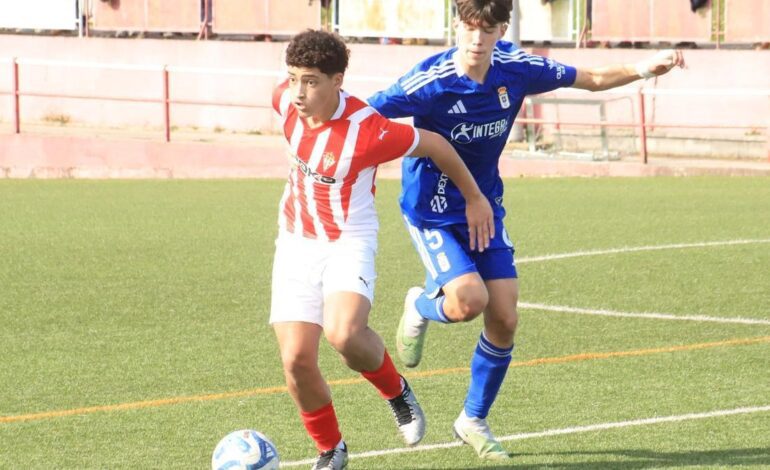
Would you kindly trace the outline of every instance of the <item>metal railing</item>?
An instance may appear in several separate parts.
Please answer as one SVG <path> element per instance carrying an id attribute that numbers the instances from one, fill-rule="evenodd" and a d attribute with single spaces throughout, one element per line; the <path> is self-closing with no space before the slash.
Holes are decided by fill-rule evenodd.
<path id="1" fill-rule="evenodd" d="M 0 91 L 0 95 L 11 95 L 13 106 L 13 115 L 15 133 L 21 133 L 21 97 L 56 98 L 142 103 L 156 103 L 161 105 L 165 141 L 170 142 L 172 125 L 171 112 L 172 105 L 194 105 L 222 107 L 255 108 L 270 108 L 266 105 L 243 102 L 215 100 L 175 99 L 171 98 L 170 74 L 174 73 L 197 73 L 221 75 L 254 76 L 258 77 L 277 78 L 282 75 L 276 71 L 262 71 L 254 69 L 229 69 L 160 65 L 145 65 L 47 60 L 13 58 L 4 60 L 10 62 L 12 71 L 12 91 Z M 158 73 L 162 86 L 156 98 L 143 98 L 127 96 L 87 94 L 35 91 L 22 90 L 20 83 L 20 65 L 57 66 L 75 68 L 95 68 L 105 70 L 116 70 L 150 72 Z"/>
<path id="2" fill-rule="evenodd" d="M 639 155 L 641 161 L 646 164 L 649 158 L 648 145 L 648 130 L 652 128 L 687 129 L 712 129 L 735 130 L 745 129 L 752 130 L 765 128 L 767 158 L 770 162 L 770 115 L 765 123 L 737 125 L 713 124 L 692 124 L 649 122 L 647 116 L 645 96 L 754 96 L 766 98 L 770 110 L 770 89 L 663 89 L 639 87 L 635 92 L 636 102 L 639 110 L 638 117 L 634 117 L 631 121 L 622 122 L 605 120 L 602 103 L 600 121 L 565 121 L 558 119 L 541 119 L 530 117 L 532 108 L 525 105 L 523 109 L 523 115 L 516 119 L 516 123 L 529 125 L 554 125 L 557 129 L 563 126 L 588 127 L 598 127 L 601 131 L 603 151 L 606 151 L 606 128 L 622 128 L 637 129 L 639 133 L 640 146 Z M 554 104 L 574 104 L 578 102 L 585 104 L 597 104 L 601 101 L 593 98 L 578 99 L 570 98 L 550 98 L 546 101 L 542 98 L 534 98 L 538 101 Z M 624 94 L 630 97 L 629 92 L 621 90 L 612 90 L 603 92 L 609 94 Z"/>
<path id="3" fill-rule="evenodd" d="M 233 68 L 228 69 L 163 65 L 146 65 L 46 60 L 13 58 L 9 59 L 0 58 L 0 63 L 10 63 L 12 89 L 7 91 L 0 90 L 0 95 L 10 95 L 12 104 L 13 128 L 16 135 L 22 132 L 21 111 L 23 97 L 59 98 L 160 104 L 163 122 L 164 140 L 170 143 L 172 128 L 172 105 L 191 105 L 267 109 L 269 105 L 237 101 L 182 99 L 171 98 L 170 74 L 175 73 L 231 75 L 261 77 L 278 79 L 284 74 L 276 70 L 239 69 Z M 21 89 L 20 70 L 21 65 L 54 66 L 76 68 L 96 68 L 100 69 L 151 72 L 157 73 L 162 85 L 156 98 L 38 91 L 28 91 Z M 730 129 L 766 129 L 767 160 L 770 160 L 770 116 L 764 124 L 729 125 L 719 124 L 693 124 L 648 122 L 645 96 L 728 96 L 761 97 L 767 100 L 770 110 L 770 89 L 663 89 L 639 87 L 635 93 L 639 113 L 629 121 L 621 122 L 607 120 L 602 114 L 599 121 L 569 121 L 558 119 L 539 119 L 531 116 L 525 103 L 515 123 L 529 125 L 545 125 L 585 127 L 598 127 L 604 135 L 607 128 L 629 128 L 638 130 L 640 142 L 639 158 L 644 163 L 648 163 L 647 134 L 649 128 Z M 380 76 L 350 75 L 345 80 L 390 83 L 390 79 Z M 581 101 L 591 105 L 597 102 L 595 95 L 590 98 L 549 98 L 552 104 Z M 620 89 L 603 93 L 630 96 L 628 91 Z"/>

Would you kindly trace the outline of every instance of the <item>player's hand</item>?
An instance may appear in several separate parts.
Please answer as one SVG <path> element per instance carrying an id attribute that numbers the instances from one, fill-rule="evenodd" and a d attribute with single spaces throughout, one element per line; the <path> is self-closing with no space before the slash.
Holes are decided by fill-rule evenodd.
<path id="1" fill-rule="evenodd" d="M 683 68 L 685 67 L 685 62 L 683 54 L 681 50 L 674 50 L 670 49 L 660 51 L 650 58 L 636 64 L 637 72 L 644 78 L 649 78 L 662 75 L 666 73 L 676 66 Z"/>
<path id="2" fill-rule="evenodd" d="M 466 200 L 466 218 L 468 223 L 470 246 L 471 251 L 478 249 L 480 253 L 489 247 L 490 241 L 495 235 L 494 215 L 488 199 L 480 193 L 476 196 Z"/>

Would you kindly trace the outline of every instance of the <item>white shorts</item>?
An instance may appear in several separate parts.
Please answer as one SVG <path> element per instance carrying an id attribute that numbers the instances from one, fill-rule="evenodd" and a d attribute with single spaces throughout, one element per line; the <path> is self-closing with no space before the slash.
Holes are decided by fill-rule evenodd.
<path id="1" fill-rule="evenodd" d="M 276 240 L 276 249 L 273 266 L 270 323 L 297 321 L 309 322 L 323 326 L 323 313 L 324 299 L 333 292 L 356 292 L 373 302 L 376 275 L 375 266 L 376 244 L 376 233 L 373 237 L 340 239 L 334 242 L 322 241 L 289 235 L 281 236 Z"/>

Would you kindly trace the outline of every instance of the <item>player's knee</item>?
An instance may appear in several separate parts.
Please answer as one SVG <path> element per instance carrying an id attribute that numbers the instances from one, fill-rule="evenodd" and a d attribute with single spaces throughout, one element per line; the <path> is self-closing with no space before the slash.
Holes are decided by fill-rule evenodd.
<path id="1" fill-rule="evenodd" d="M 471 321 L 480 315 L 486 307 L 488 302 L 488 295 L 485 289 L 469 289 L 465 292 L 460 293 L 457 300 L 457 316 L 459 317 L 459 321 Z"/>
<path id="2" fill-rule="evenodd" d="M 305 354 L 300 352 L 295 354 L 287 354 L 282 359 L 283 368 L 287 376 L 291 377 L 294 382 L 301 382 L 303 377 L 306 377 L 313 374 L 318 368 L 317 359 L 311 354 Z"/>
<path id="3" fill-rule="evenodd" d="M 500 340 L 505 342 L 513 339 L 518 325 L 518 316 L 515 307 L 514 309 L 503 314 L 493 314 L 485 318 L 486 325 L 496 333 Z"/>
<path id="4" fill-rule="evenodd" d="M 509 315 L 502 319 L 500 327 L 501 331 L 513 337 L 516 331 L 518 324 L 518 315 L 514 314 L 513 315 Z"/>
<path id="5" fill-rule="evenodd" d="M 348 352 L 354 348 L 356 335 L 357 337 L 358 331 L 354 328 L 339 328 L 326 332 L 326 337 L 329 343 L 336 351 L 344 356 Z"/>

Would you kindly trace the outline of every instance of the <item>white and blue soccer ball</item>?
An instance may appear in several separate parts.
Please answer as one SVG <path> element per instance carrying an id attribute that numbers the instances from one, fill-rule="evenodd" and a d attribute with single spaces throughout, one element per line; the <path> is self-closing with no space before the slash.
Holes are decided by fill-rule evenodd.
<path id="1" fill-rule="evenodd" d="M 226 435 L 217 445 L 212 456 L 212 470 L 279 470 L 279 456 L 276 448 L 270 439 L 260 432 L 252 430 L 239 430 Z"/>

